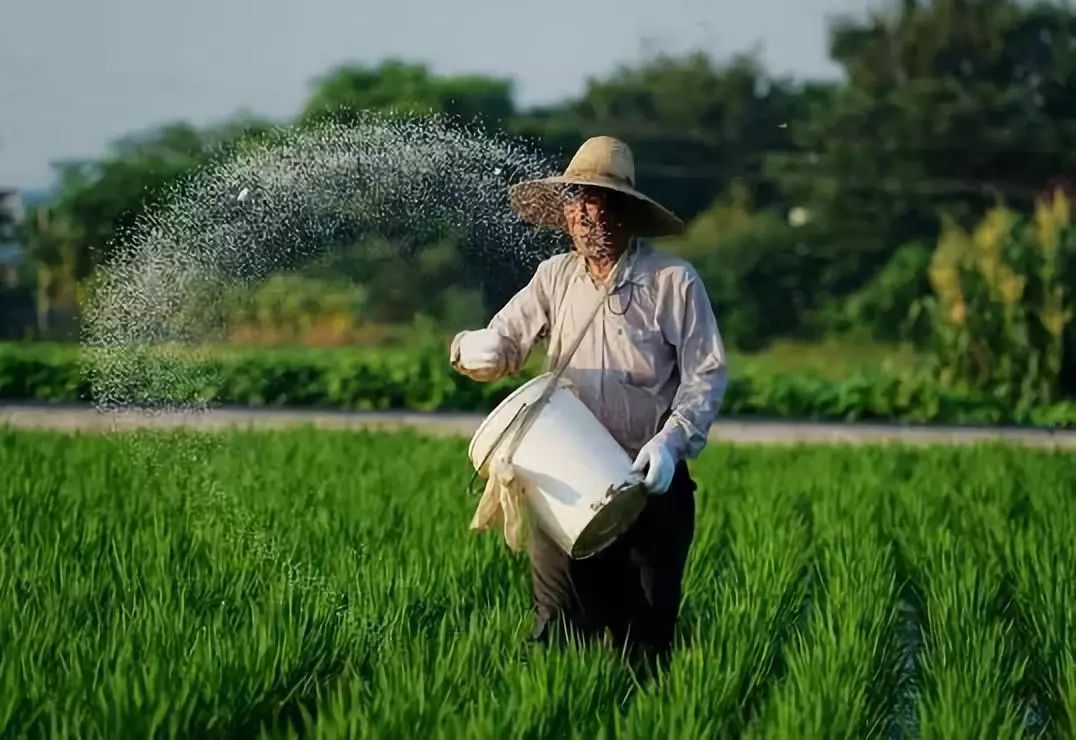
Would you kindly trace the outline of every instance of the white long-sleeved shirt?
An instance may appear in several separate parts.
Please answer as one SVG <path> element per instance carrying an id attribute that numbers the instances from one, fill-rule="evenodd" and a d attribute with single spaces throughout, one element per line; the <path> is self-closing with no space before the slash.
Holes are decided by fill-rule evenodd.
<path id="1" fill-rule="evenodd" d="M 727 384 L 726 358 L 715 315 L 702 281 L 689 262 L 658 252 L 644 240 L 634 239 L 614 287 L 589 327 L 563 375 L 576 385 L 581 400 L 633 458 L 642 446 L 656 436 L 667 442 L 677 458 L 695 458 L 704 447 L 710 427 L 719 410 Z M 492 319 L 488 326 L 500 335 L 506 359 L 505 374 L 516 373 L 538 340 L 548 336 L 554 356 L 568 350 L 593 313 L 602 287 L 586 271 L 583 257 L 574 252 L 553 256 L 540 264 L 531 280 Z M 451 343 L 452 364 L 458 363 L 460 332 Z"/>

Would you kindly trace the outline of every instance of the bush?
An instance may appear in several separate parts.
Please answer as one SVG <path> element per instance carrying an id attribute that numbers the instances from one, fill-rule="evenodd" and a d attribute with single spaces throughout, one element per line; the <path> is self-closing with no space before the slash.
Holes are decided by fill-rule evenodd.
<path id="1" fill-rule="evenodd" d="M 832 296 L 843 296 L 860 287 L 877 269 L 885 257 L 855 240 L 834 241 L 823 225 L 808 220 L 796 226 L 774 212 L 752 211 L 745 198 L 734 196 L 731 203 L 719 202 L 692 222 L 684 238 L 664 241 L 665 247 L 691 261 L 705 282 L 724 334 L 731 345 L 746 350 L 757 350 L 776 337 L 817 337 L 823 327 L 820 314 Z"/>
<path id="2" fill-rule="evenodd" d="M 861 288 L 851 295 L 832 299 L 824 311 L 821 322 L 826 332 L 849 336 L 868 337 L 875 340 L 900 341 L 914 338 L 908 330 L 908 315 L 913 305 L 930 292 L 928 273 L 932 252 L 929 247 L 918 242 L 911 242 L 897 249 L 882 269 Z"/>
<path id="3" fill-rule="evenodd" d="M 56 401 L 61 402 L 84 401 L 91 397 L 89 381 L 84 377 L 78 361 L 78 352 L 72 346 L 31 343 L 2 343 L 0 347 L 0 399 Z"/>
<path id="4" fill-rule="evenodd" d="M 365 317 L 368 301 L 368 292 L 364 286 L 337 280 L 318 279 L 296 274 L 279 274 L 271 276 L 237 304 L 232 320 L 231 335 L 247 340 L 268 339 L 272 341 L 297 341 L 301 338 L 314 336 L 319 344 L 339 343 L 354 334 Z"/>
<path id="5" fill-rule="evenodd" d="M 1032 219 L 1000 207 L 991 210 L 971 233 L 947 220 L 932 258 L 929 275 L 935 294 L 918 305 L 919 315 L 929 329 L 935 358 L 934 369 L 938 380 L 945 385 L 962 385 L 1016 408 L 1018 414 L 1030 414 L 1032 410 L 1058 401 L 1076 382 L 1071 376 L 1076 370 L 1070 364 L 1076 339 L 1073 290 L 1076 285 L 1076 225 L 1071 224 L 1070 203 L 1059 191 L 1052 199 L 1040 201 Z"/>
<path id="6" fill-rule="evenodd" d="M 185 365 L 169 356 L 169 387 L 176 387 L 176 376 L 183 380 L 184 399 L 256 406 L 317 406 L 365 410 L 390 409 L 488 411 L 537 371 L 540 362 L 532 361 L 522 376 L 484 385 L 472 382 L 449 368 L 443 341 L 431 338 L 407 350 L 220 349 L 199 357 L 192 354 Z M 992 423 L 1035 423 L 1056 426 L 1076 426 L 1076 404 L 1066 403 L 1032 408 L 1014 407 L 988 393 L 945 389 L 925 375 L 859 371 L 844 379 L 830 379 L 814 374 L 734 373 L 727 392 L 722 415 L 837 420 L 877 419 L 910 422 Z M 32 345 L 0 344 L 0 398 L 27 400 L 86 401 L 92 397 L 78 348 L 66 345 Z"/>

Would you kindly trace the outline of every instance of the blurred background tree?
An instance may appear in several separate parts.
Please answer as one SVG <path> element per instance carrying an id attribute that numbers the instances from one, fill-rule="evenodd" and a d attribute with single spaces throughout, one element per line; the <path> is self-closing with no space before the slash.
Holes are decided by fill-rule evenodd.
<path id="1" fill-rule="evenodd" d="M 314 81 L 296 123 L 349 119 L 368 110 L 394 115 L 438 113 L 534 139 L 562 165 L 586 137 L 606 133 L 629 141 L 635 155 L 640 186 L 690 222 L 685 235 L 660 243 L 694 262 L 706 282 L 729 344 L 757 351 L 776 341 L 910 342 L 974 386 L 977 372 L 993 378 L 1004 363 L 996 358 L 977 371 L 968 356 L 958 362 L 952 331 L 968 337 L 988 326 L 943 327 L 940 307 L 927 322 L 926 304 L 940 300 L 933 278 L 940 244 L 973 239 L 983 220 L 1011 212 L 1014 225 L 1001 250 L 1033 287 L 1031 224 L 1055 191 L 1072 194 L 1076 138 L 1076 10 L 1066 4 L 1009 0 L 891 0 L 866 13 L 832 23 L 829 52 L 844 74 L 839 82 L 821 83 L 774 77 L 752 53 L 719 60 L 704 53 L 657 55 L 588 81 L 579 97 L 535 108 L 517 107 L 510 80 L 494 76 L 433 74 L 426 66 L 392 58 L 378 64 L 340 66 Z M 109 254 L 114 236 L 133 224 L 148 205 L 165 201 L 176 184 L 213 157 L 264 133 L 274 124 L 247 115 L 209 128 L 180 123 L 122 138 L 100 159 L 60 164 L 52 198 L 29 212 L 21 236 L 33 268 L 26 273 L 36 295 L 38 336 L 60 333 L 63 314 L 77 320 L 78 287 Z M 467 280 L 458 244 L 441 238 L 412 251 L 406 259 L 374 242 L 355 244 L 267 286 L 259 319 L 245 318 L 245 340 L 254 341 L 265 316 L 306 305 L 318 321 L 281 318 L 291 335 L 328 342 L 384 339 L 422 314 L 446 330 L 482 322 L 527 275 L 502 275 L 496 287 Z M 1071 339 L 1034 362 L 1062 364 L 1040 376 L 1070 393 L 1076 373 Z M 991 345 L 991 353 L 1013 354 L 1011 383 L 1032 372 L 1018 345 Z M 1027 317 L 1041 314 L 1037 290 L 1029 286 L 1016 303 Z M 325 280 L 329 309 L 316 299 L 313 280 Z M 1052 323 L 1027 318 L 1023 332 L 1034 334 Z M 1053 397 L 1042 389 L 1011 396 L 1026 399 Z M 314 327 L 319 322 L 350 327 L 341 333 Z M 1061 289 L 1072 285 L 1070 273 L 1058 273 Z M 995 323 L 990 303 L 982 320 Z"/>
<path id="2" fill-rule="evenodd" d="M 205 163 L 247 137 L 268 131 L 270 123 L 251 118 L 240 118 L 215 127 L 201 129 L 181 122 L 119 139 L 102 159 L 62 163 L 57 166 L 57 180 L 51 200 L 30 210 L 24 226 L 23 240 L 35 273 L 38 332 L 50 334 L 50 317 L 58 310 L 70 318 L 76 307 L 77 282 L 87 278 L 95 267 L 109 258 L 117 236 L 132 227 L 148 206 L 167 200 L 170 189 Z M 66 327 L 68 337 L 73 329 Z"/>
<path id="3" fill-rule="evenodd" d="M 635 159 L 638 180 L 683 218 L 692 219 L 732 185 L 747 188 L 756 203 L 767 207 L 779 199 L 775 182 L 764 174 L 761 166 L 764 153 L 793 146 L 787 123 L 799 116 L 805 97 L 799 88 L 789 81 L 772 79 L 754 56 L 737 56 L 723 65 L 700 53 L 679 57 L 659 56 L 636 67 L 621 67 L 605 79 L 590 79 L 581 98 L 521 114 L 510 122 L 512 132 L 539 138 L 553 155 L 569 157 L 584 139 L 599 134 L 615 136 L 630 143 Z"/>
<path id="4" fill-rule="evenodd" d="M 431 74 L 425 65 L 408 63 L 400 60 L 387 60 L 376 66 L 347 65 L 336 69 L 315 81 L 312 94 L 299 119 L 305 121 L 325 119 L 347 122 L 367 111 L 405 115 L 445 114 L 466 121 L 476 121 L 487 126 L 498 126 L 515 113 L 510 80 L 477 75 L 453 76 L 439 76 Z"/>
<path id="5" fill-rule="evenodd" d="M 950 220 L 944 224 L 928 270 L 933 295 L 919 303 L 932 335 L 934 365 L 940 381 L 948 386 L 959 382 L 976 390 L 987 391 L 1014 407 L 1028 409 L 1058 401 L 1063 393 L 1076 391 L 1076 265 L 1076 227 L 1072 219 L 1072 202 L 1059 191 L 1038 201 L 1033 216 L 1027 217 L 1003 207 L 992 208 L 971 231 Z"/>
<path id="6" fill-rule="evenodd" d="M 890 258 L 909 262 L 909 252 L 897 253 L 901 245 L 933 239 L 944 216 L 968 226 L 986 209 L 1000 202 L 1025 210 L 1053 185 L 1069 182 L 1076 157 L 1076 51 L 1071 42 L 1076 16 L 1071 6 L 1044 3 L 1028 4 L 1005 0 L 907 0 L 892 2 L 864 19 L 844 19 L 833 26 L 830 42 L 831 57 L 842 66 L 848 82 L 811 101 L 808 113 L 793 125 L 794 148 L 767 156 L 767 170 L 777 178 L 788 201 L 805 207 L 824 228 L 824 237 L 844 267 L 833 270 L 834 283 L 817 287 L 838 297 L 867 284 Z M 909 282 L 897 292 L 914 293 L 925 288 L 920 276 L 908 275 Z M 888 325 L 905 306 L 894 306 L 881 320 Z M 905 272 L 895 264 L 889 275 Z"/>

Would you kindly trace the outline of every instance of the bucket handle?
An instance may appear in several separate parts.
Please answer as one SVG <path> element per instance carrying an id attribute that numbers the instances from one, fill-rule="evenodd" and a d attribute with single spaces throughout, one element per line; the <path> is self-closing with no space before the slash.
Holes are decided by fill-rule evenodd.
<path id="1" fill-rule="evenodd" d="M 523 402 L 505 427 L 490 446 L 480 463 L 476 468 L 469 481 L 466 490 L 468 495 L 473 494 L 473 485 L 475 480 L 478 476 L 480 471 L 487 463 L 499 446 L 507 434 L 513 427 L 522 414 L 530 405 Z"/>

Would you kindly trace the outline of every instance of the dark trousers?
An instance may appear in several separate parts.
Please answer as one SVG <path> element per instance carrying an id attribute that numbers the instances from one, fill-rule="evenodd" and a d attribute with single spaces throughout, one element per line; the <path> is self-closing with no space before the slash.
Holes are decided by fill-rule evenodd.
<path id="1" fill-rule="evenodd" d="M 684 462 L 680 462 L 669 490 L 663 495 L 650 495 L 646 507 L 631 528 L 608 548 L 588 559 L 574 560 L 536 526 L 532 530 L 530 549 L 532 583 L 536 621 L 535 639 L 542 642 L 569 635 L 584 639 L 599 637 L 608 629 L 616 645 L 657 657 L 666 657 L 671 647 L 682 595 L 682 577 L 694 531 L 694 483 Z"/>

